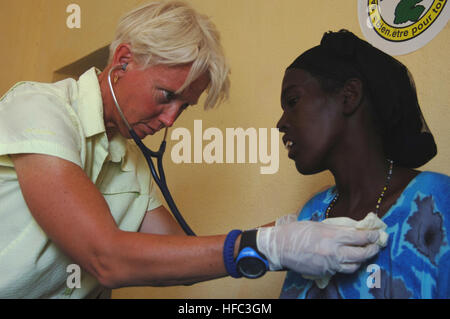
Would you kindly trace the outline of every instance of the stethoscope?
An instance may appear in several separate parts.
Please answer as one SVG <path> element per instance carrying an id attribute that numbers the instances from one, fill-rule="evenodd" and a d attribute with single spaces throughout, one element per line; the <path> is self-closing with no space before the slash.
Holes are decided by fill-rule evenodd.
<path id="1" fill-rule="evenodd" d="M 172 197 L 167 185 L 163 167 L 163 156 L 165 151 L 168 128 L 166 127 L 163 140 L 158 151 L 155 152 L 146 147 L 142 141 L 137 135 L 133 128 L 129 124 L 124 115 L 117 101 L 111 81 L 111 72 L 119 68 L 125 71 L 128 64 L 125 64 L 113 67 L 109 70 L 108 77 L 108 83 L 114 102 L 123 121 L 126 125 L 131 136 L 143 154 L 146 160 L 152 175 L 167 203 L 173 215 L 186 234 L 192 236 L 196 236 L 184 219 L 178 209 Z M 152 157 L 156 157 L 157 161 L 158 173 L 156 170 L 153 162 Z"/>

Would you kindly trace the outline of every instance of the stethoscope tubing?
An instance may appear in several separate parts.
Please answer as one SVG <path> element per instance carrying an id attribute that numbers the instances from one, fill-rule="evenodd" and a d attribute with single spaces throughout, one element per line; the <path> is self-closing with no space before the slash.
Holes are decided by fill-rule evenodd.
<path id="1" fill-rule="evenodd" d="M 113 70 L 120 68 L 125 70 L 126 64 L 122 66 L 112 67 L 108 73 L 108 82 L 111 94 L 119 114 L 126 125 L 132 138 L 141 151 L 145 158 L 149 167 L 151 173 L 174 217 L 187 235 L 192 236 L 196 236 L 196 235 L 189 226 L 182 216 L 178 209 L 168 188 L 163 166 L 163 157 L 166 147 L 167 128 L 166 126 L 164 137 L 159 149 L 156 153 L 145 146 L 141 139 L 137 135 L 126 119 L 118 103 L 111 81 L 111 74 Z M 158 171 L 155 168 L 152 157 L 156 158 Z"/>
<path id="2" fill-rule="evenodd" d="M 173 215 L 186 234 L 190 236 L 196 236 L 196 235 L 189 226 L 182 216 L 178 209 L 168 188 L 164 171 L 163 164 L 163 156 L 165 152 L 166 145 L 166 141 L 163 140 L 157 153 L 146 147 L 141 140 L 136 134 L 133 129 L 132 131 L 131 129 L 130 134 L 137 145 L 140 149 L 144 156 L 146 160 L 150 170 L 153 177 L 168 205 Z M 154 156 L 157 160 L 157 172 L 152 159 Z"/>

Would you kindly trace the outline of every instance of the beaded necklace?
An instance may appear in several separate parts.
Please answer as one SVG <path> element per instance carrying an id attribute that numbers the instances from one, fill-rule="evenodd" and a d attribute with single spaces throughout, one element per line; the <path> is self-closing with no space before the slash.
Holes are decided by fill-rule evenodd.
<path id="1" fill-rule="evenodd" d="M 375 214 L 378 216 L 379 211 L 381 203 L 383 199 L 391 180 L 393 171 L 393 164 L 394 164 L 393 160 L 388 160 L 389 166 L 385 184 L 379 197 L 378 198 L 375 210 Z M 332 209 L 335 205 L 339 197 L 339 193 L 336 193 L 335 197 L 333 199 L 330 203 L 326 210 L 325 215 L 326 220 L 329 216 L 329 214 Z"/>

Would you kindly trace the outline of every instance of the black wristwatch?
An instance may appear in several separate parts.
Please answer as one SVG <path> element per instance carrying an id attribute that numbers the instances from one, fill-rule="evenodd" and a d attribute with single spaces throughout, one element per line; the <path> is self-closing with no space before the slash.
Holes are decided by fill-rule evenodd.
<path id="1" fill-rule="evenodd" d="M 250 230 L 242 233 L 238 256 L 236 260 L 237 269 L 244 277 L 253 279 L 258 278 L 264 275 L 269 268 L 269 265 L 266 257 L 257 249 L 257 245 L 256 240 L 257 230 Z"/>

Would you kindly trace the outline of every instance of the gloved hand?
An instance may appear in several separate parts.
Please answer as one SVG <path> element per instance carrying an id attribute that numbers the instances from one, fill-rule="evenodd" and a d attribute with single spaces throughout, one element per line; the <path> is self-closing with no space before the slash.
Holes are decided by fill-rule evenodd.
<path id="1" fill-rule="evenodd" d="M 271 271 L 287 268 L 303 275 L 319 277 L 333 275 L 337 272 L 350 273 L 355 272 L 363 262 L 377 254 L 380 247 L 375 243 L 380 235 L 378 231 L 359 230 L 349 227 L 331 225 L 310 221 L 297 221 L 273 227 L 259 228 L 257 235 L 257 248 L 267 257 Z"/>
<path id="2" fill-rule="evenodd" d="M 297 221 L 298 217 L 298 213 L 291 213 L 293 214 L 286 215 L 281 217 L 276 220 L 275 225 L 276 226 L 282 225 Z"/>

